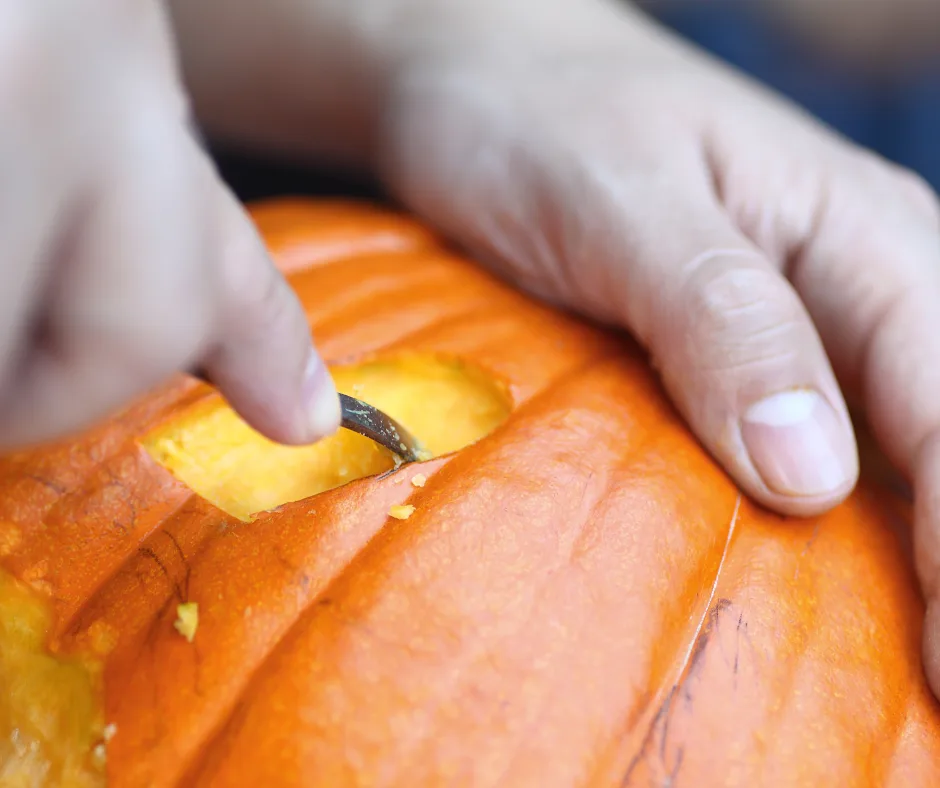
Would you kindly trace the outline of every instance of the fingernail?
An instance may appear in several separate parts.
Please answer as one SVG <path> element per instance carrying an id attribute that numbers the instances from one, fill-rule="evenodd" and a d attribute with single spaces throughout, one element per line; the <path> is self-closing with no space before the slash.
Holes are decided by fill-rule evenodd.
<path id="1" fill-rule="evenodd" d="M 845 424 L 818 392 L 808 389 L 795 389 L 772 395 L 750 407 L 743 417 L 742 437 L 754 465 L 768 487 L 779 494 L 801 497 L 816 496 L 838 492 L 854 482 L 857 475 L 858 461 L 853 436 Z"/>
<path id="2" fill-rule="evenodd" d="M 302 395 L 306 418 L 306 428 L 311 433 L 310 440 L 317 440 L 335 433 L 339 427 L 341 417 L 339 399 L 332 379 L 318 354 L 312 351 L 306 368 L 302 391 Z"/>

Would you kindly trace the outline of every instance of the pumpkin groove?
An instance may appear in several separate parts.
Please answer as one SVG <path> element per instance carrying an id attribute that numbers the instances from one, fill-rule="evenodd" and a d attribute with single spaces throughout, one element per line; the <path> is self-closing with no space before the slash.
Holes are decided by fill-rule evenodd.
<path id="1" fill-rule="evenodd" d="M 113 786 L 473 785 L 572 786 L 936 785 L 940 776 L 940 711 L 922 676 L 918 654 L 923 606 L 912 574 L 904 515 L 870 475 L 847 503 L 820 519 L 797 521 L 774 516 L 748 502 L 688 433 L 633 345 L 529 300 L 445 248 L 421 225 L 382 210 L 349 204 L 279 201 L 252 209 L 266 241 L 305 304 L 320 350 L 332 365 L 396 359 L 406 354 L 462 360 L 504 387 L 512 409 L 505 421 L 468 448 L 389 475 L 362 478 L 240 521 L 201 497 L 149 454 L 147 439 L 215 396 L 206 387 L 177 380 L 95 430 L 62 445 L 0 458 L 0 568 L 30 586 L 50 611 L 53 656 L 98 654 L 102 709 L 83 740 L 93 740 L 105 721 L 118 727 L 107 747 L 107 774 Z M 179 602 L 197 602 L 200 622 L 191 644 L 173 628 Z M 407 521 L 388 516 L 392 505 L 415 505 Z M 62 715 L 69 688 L 47 700 Z M 428 477 L 422 488 L 409 483 L 418 471 Z"/>
<path id="2" fill-rule="evenodd" d="M 239 698 L 283 638 L 289 635 L 289 626 L 317 604 L 317 599 L 349 570 L 349 562 L 365 561 L 376 534 L 392 531 L 396 523 L 388 524 L 386 514 L 390 504 L 416 500 L 418 491 L 390 476 L 381 480 L 370 480 L 367 488 L 357 492 L 345 487 L 343 497 L 331 497 L 331 490 L 308 502 L 284 505 L 278 512 L 258 514 L 247 531 L 233 518 L 225 518 L 231 530 L 214 536 L 216 509 L 195 498 L 193 517 L 181 522 L 181 528 L 201 528 L 198 543 L 170 523 L 162 527 L 172 531 L 188 556 L 189 576 L 201 576 L 207 588 L 201 591 L 190 588 L 188 598 L 217 599 L 233 570 L 240 577 L 264 577 L 269 594 L 263 598 L 243 588 L 235 596 L 236 601 L 248 598 L 253 617 L 265 611 L 274 616 L 279 596 L 290 597 L 279 617 L 284 622 L 255 641 L 257 652 L 252 656 L 243 652 L 244 636 L 237 632 L 211 633 L 213 641 L 227 644 L 213 659 L 166 635 L 174 614 L 167 596 L 175 603 L 174 588 L 182 582 L 184 569 L 165 543 L 162 550 L 168 573 L 154 566 L 151 557 L 132 556 L 127 568 L 107 585 L 108 596 L 94 602 L 74 629 L 81 631 L 108 611 L 112 611 L 111 628 L 122 633 L 121 652 L 110 655 L 115 672 L 128 679 L 110 686 L 114 697 L 122 700 L 115 710 L 120 718 L 123 706 L 133 706 L 149 696 L 155 724 L 162 724 L 169 712 L 159 713 L 162 698 L 174 698 L 201 683 L 202 693 L 195 693 L 176 715 L 173 730 L 146 732 L 131 748 L 149 752 L 145 762 L 125 765 L 128 784 L 174 784 L 177 762 L 182 766 L 207 746 L 204 737 L 227 715 L 227 706 L 210 713 L 202 707 L 204 693 L 216 700 Z M 337 531 L 363 535 L 325 569 L 316 569 L 328 556 L 329 541 L 311 540 L 311 525 L 318 522 L 337 523 L 330 536 Z M 196 671 L 185 662 L 189 656 L 202 662 L 202 672 L 216 676 L 223 688 L 227 681 L 238 682 L 226 692 L 218 687 L 209 692 L 204 682 L 180 678 Z M 421 469 L 428 477 L 422 497 L 433 494 L 438 468 L 459 460 L 458 455 L 422 464 Z M 139 577 L 149 573 L 152 597 L 145 610 L 127 602 L 132 595 L 140 596 Z M 214 721 L 197 731 L 186 728 L 189 719 L 202 715 Z M 534 393 L 516 407 L 523 419 L 527 408 L 537 405 L 540 396 Z M 212 625 L 212 611 L 206 608 L 199 629 L 204 635 Z M 579 377 L 598 362 L 588 362 L 583 367 L 568 367 L 572 377 Z M 420 527 L 421 503 L 415 515 L 402 525 L 408 529 Z M 283 552 L 305 539 L 310 541 L 303 554 Z M 296 594 L 297 574 L 309 577 L 302 595 Z M 141 632 L 164 632 L 164 636 L 151 645 Z M 231 664 L 237 664 L 245 676 L 226 676 Z M 195 744 L 187 749 L 177 749 L 173 743 L 188 739 Z M 150 647 L 155 651 L 148 662 L 140 658 Z M 239 603 L 229 603 L 227 598 L 218 604 L 226 609 Z M 506 439 L 498 427 L 492 438 Z M 531 494 L 538 495 L 541 487 L 532 484 Z M 125 731 L 124 744 L 134 733 Z M 113 620 L 113 610 L 124 614 Z M 487 439 L 475 448 L 482 451 Z M 160 531 L 152 536 L 159 543 Z M 173 670 L 167 664 L 176 659 Z M 285 532 L 287 522 L 293 529 Z"/>
<path id="3" fill-rule="evenodd" d="M 449 491 L 447 508 L 418 506 L 418 512 L 408 521 L 410 528 L 395 527 L 384 529 L 362 554 L 361 560 L 373 569 L 367 574 L 349 572 L 332 584 L 330 596 L 332 603 L 328 608 L 317 608 L 311 612 L 312 620 L 299 619 L 291 636 L 283 641 L 279 649 L 302 650 L 301 654 L 285 665 L 277 650 L 270 656 L 261 671 L 255 673 L 254 683 L 265 682 L 256 688 L 250 687 L 244 693 L 252 700 L 245 704 L 239 718 L 242 726 L 247 726 L 246 718 L 265 718 L 271 711 L 265 708 L 267 698 L 274 696 L 270 704 L 282 704 L 284 691 L 278 696 L 280 677 L 288 677 L 297 664 L 330 666 L 336 664 L 357 663 L 356 658 L 344 652 L 321 654 L 303 650 L 307 644 L 297 641 L 307 637 L 322 641 L 325 649 L 346 639 L 337 630 L 353 634 L 363 629 L 388 633 L 390 628 L 380 623 L 363 623 L 360 619 L 375 607 L 385 607 L 388 599 L 401 584 L 401 578 L 395 574 L 409 571 L 390 564 L 393 560 L 422 554 L 419 542 L 436 537 L 427 533 L 424 521 L 418 519 L 422 511 L 429 512 L 438 529 L 445 530 L 435 538 L 451 540 L 446 524 L 467 522 L 476 530 L 484 527 L 479 518 L 471 519 L 462 512 L 467 509 L 475 511 L 483 498 L 494 509 L 497 502 L 489 500 L 486 490 L 470 485 L 483 483 L 504 496 L 499 502 L 507 507 L 502 511 L 512 519 L 495 534 L 489 535 L 485 529 L 478 534 L 488 540 L 479 549 L 479 554 L 489 556 L 500 569 L 499 576 L 509 567 L 516 567 L 527 576 L 532 573 L 531 582 L 518 582 L 527 600 L 535 598 L 531 605 L 526 604 L 511 618 L 518 622 L 540 621 L 552 611 L 539 608 L 546 606 L 542 591 L 551 576 L 569 561 L 569 557 L 583 530 L 592 528 L 583 517 L 590 509 L 581 512 L 582 517 L 577 516 L 581 508 L 581 495 L 571 497 L 572 509 L 564 512 L 552 511 L 550 491 L 559 478 L 571 478 L 566 469 L 570 465 L 583 466 L 584 460 L 579 449 L 584 439 L 583 428 L 586 421 L 593 429 L 593 438 L 609 430 L 609 424 L 597 418 L 607 407 L 612 392 L 602 388 L 604 380 L 603 366 L 610 377 L 610 364 L 591 366 L 601 374 L 591 374 L 591 370 L 582 370 L 571 383 L 563 383 L 548 395 L 534 399 L 528 408 L 515 415 L 512 424 L 504 427 L 499 439 L 477 446 L 475 462 L 488 471 L 482 480 L 472 478 L 481 474 L 478 468 L 475 475 L 468 459 L 458 455 L 436 474 L 437 485 Z M 304 762 L 321 764 L 321 759 L 308 752 L 301 755 L 289 750 L 325 738 L 324 750 L 342 744 L 349 748 L 352 724 L 344 725 L 343 719 L 354 719 L 338 712 L 325 724 L 335 726 L 328 731 L 317 728 L 311 721 L 290 718 L 285 725 L 269 732 L 261 722 L 239 732 L 235 744 L 227 741 L 233 734 L 227 731 L 218 750 L 212 747 L 203 749 L 211 763 L 191 775 L 194 785 L 234 785 L 239 775 L 255 784 L 261 784 L 276 774 L 285 775 L 288 782 L 302 779 L 302 774 L 290 771 L 291 765 Z M 473 631 L 479 622 L 494 620 L 494 613 L 487 609 L 473 613 L 471 609 L 462 608 L 446 621 L 439 621 L 422 608 L 411 612 L 422 631 L 443 632 L 435 648 L 426 650 L 429 663 L 421 670 L 416 669 L 413 641 L 421 642 L 419 634 L 401 635 L 395 632 L 395 643 L 383 642 L 383 659 L 390 660 L 389 651 L 401 643 L 412 668 L 409 672 L 423 689 L 427 690 L 429 674 L 440 660 L 446 664 L 445 674 L 461 675 L 471 671 L 467 663 L 450 664 L 446 647 L 462 648 L 458 655 L 471 663 L 475 653 L 468 653 L 466 643 L 452 642 L 450 621 L 458 620 Z M 397 745 L 394 756 L 385 758 L 385 763 L 399 760 L 415 770 L 402 769 L 408 776 L 401 773 L 357 775 L 357 779 L 383 781 L 383 776 L 391 783 L 402 784 L 412 779 L 418 784 L 433 783 L 432 776 L 421 772 L 421 765 L 427 761 L 428 752 L 418 751 L 410 759 L 403 751 L 408 743 L 403 731 L 396 739 Z M 562 420 L 576 402 L 582 405 L 591 398 L 595 400 L 594 408 L 587 412 L 588 418 L 574 425 L 579 429 L 569 429 L 570 435 L 566 438 L 556 433 L 544 434 L 545 411 L 555 412 Z M 508 588 L 498 588 L 494 591 L 490 582 L 480 581 L 473 586 L 477 594 L 462 594 L 461 600 L 478 600 L 489 592 L 500 602 L 499 619 L 506 619 L 513 609 L 504 602 L 511 597 Z M 498 752 L 506 757 L 515 751 L 514 742 L 531 730 L 538 712 L 536 707 L 520 722 L 521 730 L 500 731 L 500 741 L 507 742 Z M 623 486 L 620 481 L 630 477 L 634 462 L 623 462 L 595 492 L 597 502 L 603 502 L 610 493 Z M 507 549 L 506 541 L 515 539 L 513 520 L 524 529 L 526 523 L 540 523 L 541 528 L 526 545 L 530 550 L 516 549 L 505 555 L 499 551 Z M 267 764 L 252 764 L 248 755 L 240 757 L 248 741 L 259 742 L 259 736 L 262 749 L 282 755 L 288 753 L 284 761 Z M 696 576 L 711 574 L 725 543 L 724 534 L 714 541 L 714 552 L 691 556 L 696 564 Z M 452 685 L 448 683 L 431 697 L 412 698 L 408 705 L 419 713 L 449 705 L 440 698 L 450 697 Z M 416 594 L 412 587 L 400 592 L 416 599 L 436 602 L 448 587 L 460 587 L 459 579 L 449 575 L 439 585 Z M 318 772 L 323 785 L 339 784 L 354 777 L 338 770 L 344 765 L 327 758 L 323 761 L 328 771 Z M 459 723 L 462 732 L 454 743 L 465 761 L 476 762 L 481 751 L 469 743 L 458 744 L 470 727 L 470 722 L 460 718 Z M 673 622 L 670 655 L 664 661 L 669 672 L 679 649 L 684 649 L 687 638 L 681 637 L 687 627 Z M 531 640 L 524 633 L 508 630 L 488 650 L 496 654 L 512 653 L 502 644 L 507 640 L 517 644 Z M 480 775 L 489 784 L 518 784 L 519 774 L 504 775 L 507 764 L 499 764 L 492 773 Z M 635 432 L 645 433 L 641 417 L 633 418 L 625 413 L 622 418 L 624 439 L 630 440 Z M 307 735 L 289 743 L 278 737 L 285 731 L 305 724 L 309 726 Z M 539 467 L 530 467 L 527 462 L 517 459 L 522 447 L 528 447 L 532 454 L 540 457 Z M 450 729 L 446 720 L 420 726 L 439 736 L 443 729 L 455 735 Z M 504 478 L 519 478 L 525 480 L 511 490 L 501 491 L 497 481 Z M 513 670 L 505 670 L 510 685 L 531 662 L 524 660 Z M 568 647 L 580 639 L 580 630 L 586 617 L 580 615 L 573 618 L 572 624 L 576 630 Z M 672 600 L 674 607 L 687 607 L 694 588 L 689 588 L 689 594 L 677 594 L 678 599 Z M 656 620 L 675 622 L 682 620 L 682 613 L 664 611 Z M 513 508 L 518 507 L 524 490 L 533 508 L 521 508 L 513 518 Z M 558 778 L 558 784 L 571 784 L 569 778 L 575 775 L 560 775 L 553 771 L 553 778 Z M 648 442 L 640 439 L 635 445 L 647 445 L 651 455 L 657 448 L 653 439 Z M 377 731 L 370 737 L 375 747 L 380 747 L 384 736 Z M 298 708 L 321 708 L 321 702 L 312 700 L 308 703 L 298 704 Z M 635 490 L 637 498 L 654 497 L 650 491 Z M 312 692 L 321 685 L 318 677 L 307 684 Z M 398 673 L 403 666 L 391 664 L 386 669 L 391 673 Z M 698 526 L 711 532 L 711 526 L 704 517 Z M 351 600 L 352 612 L 344 611 L 343 600 Z M 662 680 L 655 675 L 646 679 L 655 686 Z M 562 679 L 556 693 L 571 687 Z M 513 470 L 519 463 L 530 478 Z M 373 590 L 372 583 L 383 583 L 384 591 Z M 577 389 L 576 395 L 565 397 L 565 389 Z M 733 505 L 735 498 L 733 494 L 728 498 L 726 509 Z M 300 687 L 290 686 L 290 694 L 303 691 Z M 653 634 L 651 640 L 660 641 L 664 633 Z M 442 559 L 437 563 L 449 566 L 455 561 L 452 557 L 451 562 Z M 727 522 L 729 514 L 721 511 L 722 522 Z M 548 563 L 554 556 L 557 566 L 553 569 Z M 466 555 L 456 545 L 451 550 Z M 605 548 L 611 548 L 611 541 L 604 541 Z M 554 539 L 550 536 L 563 536 L 565 541 Z M 538 653 L 530 655 L 534 661 L 538 661 Z M 600 465 L 605 459 L 602 454 L 597 460 Z M 532 448 L 533 441 L 538 441 L 542 444 Z M 546 641 L 546 651 L 550 651 L 550 641 Z M 608 554 L 604 561 L 609 561 L 614 557 Z M 401 690 L 400 684 L 395 686 L 395 693 Z M 268 734 L 277 740 L 265 740 Z M 565 672 L 559 669 L 558 674 L 562 678 Z M 364 606 L 367 613 L 358 613 Z M 545 641 L 544 633 L 538 640 Z M 459 494 L 451 496 L 456 488 Z M 464 507 L 462 501 L 471 502 Z"/>

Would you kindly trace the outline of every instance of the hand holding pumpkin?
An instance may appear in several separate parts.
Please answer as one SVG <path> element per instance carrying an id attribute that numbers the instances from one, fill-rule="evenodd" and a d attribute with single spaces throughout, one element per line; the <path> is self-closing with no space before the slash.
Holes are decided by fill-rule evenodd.
<path id="1" fill-rule="evenodd" d="M 237 138 L 377 167 L 398 197 L 503 274 L 544 297 L 631 331 L 647 347 L 674 400 L 704 443 L 752 496 L 778 511 L 810 515 L 841 501 L 857 483 L 858 454 L 844 395 L 861 406 L 885 452 L 915 482 L 917 568 L 930 603 L 926 658 L 933 686 L 940 691 L 940 358 L 940 213 L 936 196 L 918 178 L 854 147 L 811 119 L 623 7 L 595 2 L 476 2 L 316 3 L 315 14 L 298 14 L 292 2 L 274 2 L 258 15 L 249 2 L 226 4 L 227 34 L 204 46 L 206 24 L 221 12 L 212 0 L 179 2 L 174 9 L 197 105 L 212 128 Z"/>
<path id="2" fill-rule="evenodd" d="M 592 39 L 565 37 L 565 46 L 511 26 L 474 48 L 428 54 L 402 76 L 385 126 L 381 162 L 390 184 L 408 204 L 459 239 L 506 276 L 554 301 L 629 330 L 645 345 L 675 402 L 702 440 L 749 493 L 775 510 L 796 514 L 815 514 L 842 500 L 858 479 L 857 451 L 843 395 L 861 407 L 888 457 L 913 480 L 917 502 L 916 534 L 917 570 L 930 603 L 925 659 L 934 689 L 940 690 L 940 322 L 940 210 L 936 195 L 916 177 L 853 146 L 808 117 L 638 17 L 583 3 L 569 29 L 595 29 Z"/>
<path id="3" fill-rule="evenodd" d="M 940 216 L 936 196 L 914 177 L 862 151 L 622 7 L 588 2 L 399 0 L 395 3 L 180 0 L 173 9 L 189 79 L 202 115 L 216 131 L 296 152 L 336 155 L 379 170 L 401 199 L 506 275 L 539 295 L 629 330 L 647 347 L 674 400 L 702 440 L 750 494 L 774 509 L 804 515 L 841 501 L 858 478 L 857 451 L 843 395 L 859 402 L 887 454 L 913 479 L 917 498 L 917 566 L 928 599 L 927 670 L 940 690 L 940 434 Z M 202 361 L 242 415 L 274 439 L 312 441 L 338 422 L 332 388 L 311 346 L 302 312 L 190 135 L 158 4 L 134 3 L 132 14 L 102 1 L 73 10 L 67 3 L 25 4 L 3 11 L 5 103 L 17 154 L 7 157 L 18 178 L 18 200 L 0 210 L 8 258 L 0 301 L 0 440 L 30 440 L 68 430 L 121 403 L 171 371 Z"/>
<path id="4" fill-rule="evenodd" d="M 5 199 L 0 207 L 0 231 L 5 255 L 0 280 L 0 446 L 42 440 L 79 427 L 133 398 L 177 369 L 203 365 L 247 419 L 283 441 L 310 441 L 338 426 L 338 406 L 332 385 L 310 343 L 309 331 L 299 302 L 271 264 L 251 224 L 221 183 L 189 130 L 186 103 L 177 79 L 170 37 L 162 7 L 156 2 L 114 3 L 98 0 L 89 3 L 45 2 L 6 3 L 0 11 L 0 113 L 4 119 L 3 151 Z"/>

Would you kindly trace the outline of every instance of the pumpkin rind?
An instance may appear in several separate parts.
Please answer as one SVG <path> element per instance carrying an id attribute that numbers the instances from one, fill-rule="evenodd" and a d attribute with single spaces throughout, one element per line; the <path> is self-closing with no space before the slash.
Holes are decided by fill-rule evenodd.
<path id="1" fill-rule="evenodd" d="M 113 786 L 360 785 L 865 785 L 928 786 L 940 782 L 940 712 L 923 679 L 918 650 L 923 610 L 906 549 L 902 511 L 871 481 L 828 516 L 799 522 L 772 515 L 744 500 L 668 405 L 634 346 L 526 299 L 446 248 L 418 224 L 395 214 L 353 204 L 279 200 L 253 209 L 259 227 L 305 304 L 322 354 L 335 364 L 405 352 L 460 357 L 505 384 L 514 408 L 505 423 L 460 452 L 382 477 L 365 478 L 240 522 L 193 494 L 144 450 L 142 437 L 209 395 L 204 387 L 179 380 L 74 442 L 0 459 L 0 566 L 50 600 L 54 623 L 50 645 L 59 654 L 95 652 L 103 662 L 104 720 L 117 726 L 106 759 Z M 180 603 L 198 604 L 198 631 L 190 644 L 173 626 Z M 388 516 L 393 506 L 415 506 L 407 520 Z"/>

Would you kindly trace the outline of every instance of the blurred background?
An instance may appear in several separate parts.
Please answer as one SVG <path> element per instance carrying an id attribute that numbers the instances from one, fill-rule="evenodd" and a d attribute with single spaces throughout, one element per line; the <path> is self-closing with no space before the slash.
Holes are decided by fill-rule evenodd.
<path id="1" fill-rule="evenodd" d="M 695 43 L 790 97 L 848 137 L 919 173 L 940 192 L 940 0 L 638 0 L 637 5 Z M 222 173 L 244 201 L 277 194 L 335 195 L 379 199 L 383 196 L 377 185 L 327 173 L 313 172 L 214 149 Z"/>
<path id="2" fill-rule="evenodd" d="M 940 0 L 646 0 L 638 4 L 689 39 L 793 99 L 850 138 L 917 172 L 940 191 Z"/>

